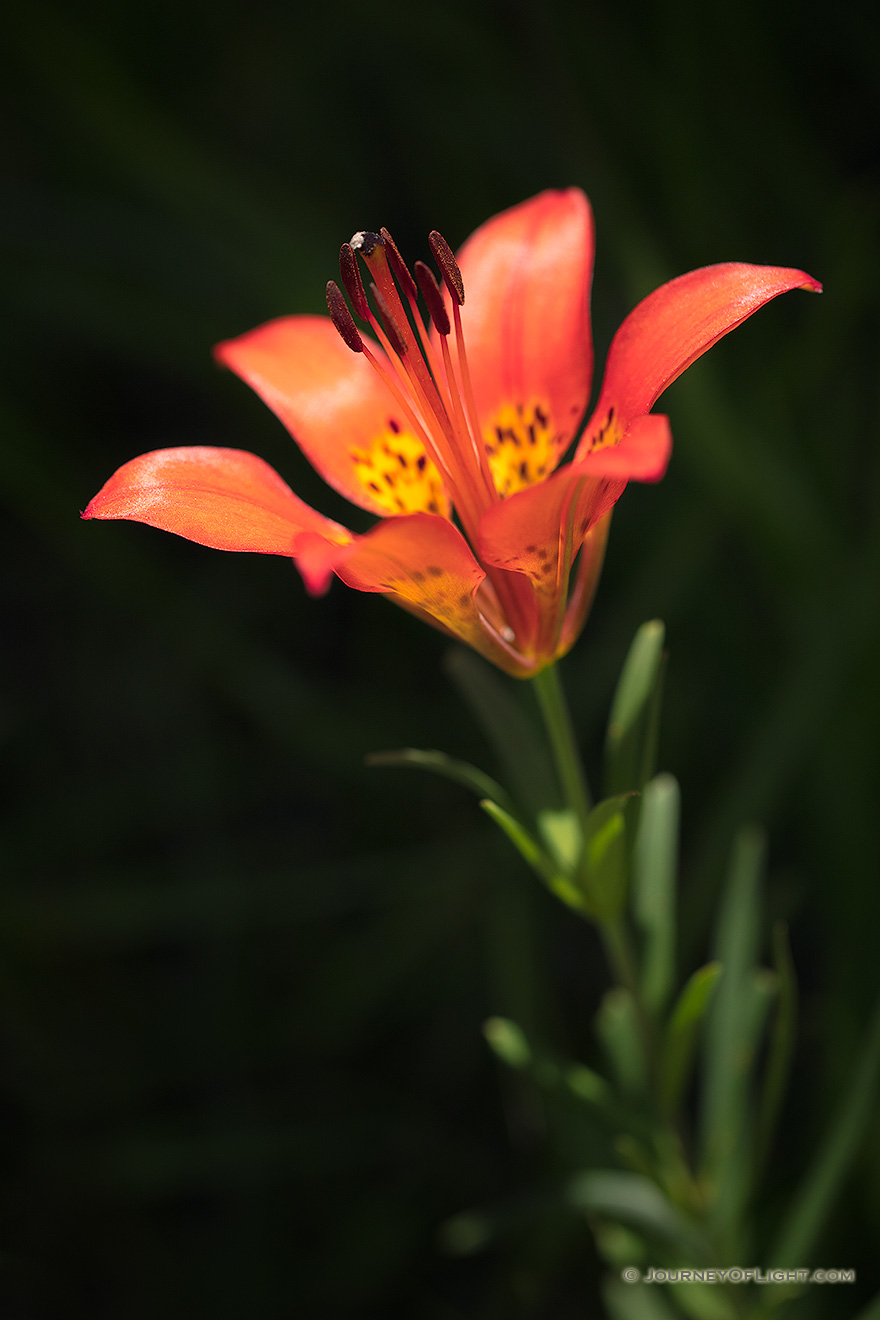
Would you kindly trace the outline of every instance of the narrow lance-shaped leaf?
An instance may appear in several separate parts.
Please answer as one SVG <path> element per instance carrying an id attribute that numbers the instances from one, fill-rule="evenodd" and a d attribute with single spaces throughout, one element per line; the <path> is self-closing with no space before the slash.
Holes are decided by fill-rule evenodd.
<path id="1" fill-rule="evenodd" d="M 636 1096 L 644 1094 L 647 1086 L 648 1070 L 635 1002 L 629 991 L 621 987 L 615 987 L 604 994 L 596 1018 L 596 1030 L 604 1048 L 619 1088 L 625 1095 Z"/>
<path id="2" fill-rule="evenodd" d="M 668 775 L 661 775 L 646 785 L 643 794 L 633 858 L 633 891 L 632 902 L 634 918 L 643 935 L 642 993 L 647 1010 L 656 1015 L 662 1011 L 672 990 L 675 961 L 675 915 L 680 793 L 675 779 Z"/>
<path id="3" fill-rule="evenodd" d="M 764 839 L 756 829 L 743 829 L 736 840 L 726 889 L 719 912 L 714 952 L 723 969 L 707 1020 L 702 1117 L 702 1171 L 715 1195 L 711 1213 L 719 1233 L 725 1234 L 725 1245 L 737 1255 L 738 1219 L 748 1192 L 747 1182 L 751 1172 L 749 1121 L 750 1096 L 758 1038 L 775 985 L 775 977 L 757 971 L 760 907 L 760 889 L 764 860 Z"/>
<path id="4" fill-rule="evenodd" d="M 513 803 L 505 790 L 485 772 L 467 762 L 451 757 L 440 751 L 405 748 L 368 754 L 365 760 L 367 765 L 379 767 L 410 767 L 427 770 L 461 785 L 481 798 L 489 798 L 509 812 L 514 812 Z"/>
<path id="5" fill-rule="evenodd" d="M 580 885 L 586 898 L 589 914 L 601 923 L 618 922 L 625 906 L 628 875 L 628 864 L 626 842 L 626 811 L 633 799 L 633 794 L 624 793 L 598 803 L 589 813 L 584 826 L 585 836 L 580 871 Z"/>
<path id="6" fill-rule="evenodd" d="M 507 1018 L 493 1017 L 484 1022 L 483 1033 L 494 1054 L 509 1068 L 528 1074 L 544 1090 L 565 1093 L 586 1107 L 594 1118 L 600 1121 L 607 1130 L 619 1133 L 622 1128 L 645 1143 L 652 1135 L 646 1122 L 637 1111 L 624 1106 L 605 1077 L 582 1064 L 554 1057 L 547 1050 L 534 1045 L 519 1025 Z"/>
<path id="7" fill-rule="evenodd" d="M 782 1268 L 803 1264 L 810 1260 L 819 1237 L 833 1209 L 846 1175 L 863 1140 L 869 1123 L 876 1113 L 877 1093 L 880 1082 L 880 1003 L 877 1003 L 867 1034 L 862 1052 L 849 1084 L 841 1088 L 842 1103 L 798 1192 L 791 1201 L 792 1211 L 789 1219 L 769 1254 L 768 1266 Z"/>
<path id="8" fill-rule="evenodd" d="M 666 1299 L 664 1292 L 653 1284 L 627 1283 L 618 1278 L 610 1277 L 603 1283 L 602 1294 L 610 1320 L 680 1320 L 680 1314 Z"/>
<path id="9" fill-rule="evenodd" d="M 797 979 L 789 945 L 787 925 L 783 922 L 776 922 L 773 933 L 774 965 L 778 980 L 779 991 L 772 1028 L 757 1127 L 755 1166 L 757 1177 L 766 1164 L 771 1148 L 790 1070 L 794 1052 L 797 1016 Z"/>
<path id="10" fill-rule="evenodd" d="M 708 1246 L 698 1228 L 690 1222 L 680 1210 L 670 1203 L 655 1183 L 637 1173 L 597 1170 L 579 1174 L 569 1183 L 568 1198 L 572 1205 L 591 1213 L 604 1215 L 634 1227 L 649 1237 L 671 1246 L 693 1261 L 704 1261 L 707 1257 Z"/>
<path id="11" fill-rule="evenodd" d="M 641 626 L 628 652 L 614 696 L 605 742 L 605 788 L 609 795 L 626 791 L 639 790 L 652 771 L 647 764 L 655 735 L 658 695 L 665 630 L 662 621 L 654 620 Z"/>
<path id="12" fill-rule="evenodd" d="M 713 962 L 695 971 L 685 985 L 675 1005 L 668 1026 L 662 1058 L 661 1104 L 667 1117 L 674 1114 L 689 1080 L 701 1026 L 722 969 L 720 963 Z"/>

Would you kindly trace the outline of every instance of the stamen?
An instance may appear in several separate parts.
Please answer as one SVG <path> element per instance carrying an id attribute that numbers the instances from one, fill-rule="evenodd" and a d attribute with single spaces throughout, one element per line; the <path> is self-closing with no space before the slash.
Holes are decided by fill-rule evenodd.
<path id="1" fill-rule="evenodd" d="M 371 282 L 370 289 L 379 314 L 380 321 L 396 353 L 401 357 L 405 355 L 408 347 L 405 333 L 389 308 L 382 294 L 375 283 Z"/>
<path id="2" fill-rule="evenodd" d="M 387 228 L 383 227 L 379 234 L 384 241 L 389 264 L 395 277 L 409 299 L 415 299 L 417 292 L 416 284 L 397 247 Z"/>
<path id="3" fill-rule="evenodd" d="M 441 271 L 446 286 L 454 300 L 459 306 L 463 305 L 465 298 L 463 281 L 458 264 L 450 247 L 444 238 L 435 230 L 429 234 L 429 243 L 433 255 Z"/>
<path id="4" fill-rule="evenodd" d="M 340 248 L 339 260 L 342 283 L 357 314 L 365 321 L 369 321 L 369 308 L 355 254 L 351 245 L 347 243 Z"/>
<path id="5" fill-rule="evenodd" d="M 427 264 L 417 260 L 414 267 L 417 284 L 421 291 L 431 319 L 438 333 L 445 337 L 451 333 L 451 327 L 447 312 L 436 279 Z"/>
<path id="6" fill-rule="evenodd" d="M 329 313 L 335 327 L 346 344 L 352 351 L 360 353 L 364 352 L 364 345 L 347 304 L 341 291 L 334 281 L 328 281 L 326 288 L 326 298 Z"/>
<path id="7" fill-rule="evenodd" d="M 351 239 L 350 246 L 365 259 L 371 257 L 375 250 L 384 246 L 384 241 L 380 235 L 370 231 L 358 231 Z"/>

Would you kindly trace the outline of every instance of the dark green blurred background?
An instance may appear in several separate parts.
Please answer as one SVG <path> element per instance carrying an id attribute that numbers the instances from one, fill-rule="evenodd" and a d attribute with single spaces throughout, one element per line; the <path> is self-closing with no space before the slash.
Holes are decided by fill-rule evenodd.
<path id="1" fill-rule="evenodd" d="M 706 952 L 706 928 L 735 826 L 756 820 L 770 832 L 767 915 L 788 917 L 803 988 L 802 1045 L 761 1222 L 771 1225 L 844 1086 L 878 986 L 877 692 L 880 453 L 877 442 L 879 22 L 845 3 L 820 20 L 752 0 L 714 9 L 692 0 L 514 3 L 216 5 L 205 0 L 54 7 L 34 0 L 7 16 L 3 359 L 4 492 L 3 891 L 0 931 L 2 1178 L 0 1314 L 13 1320 L 301 1316 L 479 1320 L 597 1315 L 600 1269 L 586 1226 L 554 1214 L 523 1220 L 484 1255 L 456 1261 L 437 1248 L 438 1225 L 464 1207 L 513 1199 L 574 1165 L 612 1160 L 597 1139 L 497 1068 L 480 1035 L 488 1013 L 510 1014 L 553 1045 L 594 1061 L 590 1027 L 605 975 L 593 935 L 544 896 L 463 792 L 426 776 L 363 768 L 365 752 L 399 745 L 438 746 L 496 769 L 443 669 L 444 639 L 381 601 L 336 588 L 315 603 L 284 560 L 219 554 L 136 525 L 81 523 L 77 514 L 118 464 L 149 448 L 196 443 L 253 448 L 324 512 L 347 518 L 267 409 L 211 361 L 211 345 L 282 312 L 319 311 L 341 240 L 386 223 L 410 258 L 423 256 L 432 226 L 457 246 L 481 220 L 547 186 L 581 184 L 592 197 L 599 231 L 594 310 L 598 363 L 621 316 L 656 284 L 701 264 L 732 259 L 803 267 L 826 283 L 822 299 L 793 294 L 763 310 L 667 393 L 677 452 L 661 487 L 630 489 L 618 509 L 594 616 L 563 670 L 594 779 L 612 686 L 635 627 L 656 614 L 666 619 L 671 654 L 660 757 L 684 791 L 684 971 Z M 860 1268 L 857 1289 L 813 1290 L 800 1315 L 850 1316 L 869 1290 L 880 1228 L 880 1136 L 874 1131 L 815 1265 Z"/>

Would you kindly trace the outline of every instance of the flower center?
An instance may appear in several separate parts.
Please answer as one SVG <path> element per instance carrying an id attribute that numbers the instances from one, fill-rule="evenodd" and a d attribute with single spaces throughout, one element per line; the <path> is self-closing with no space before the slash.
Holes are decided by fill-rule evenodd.
<path id="1" fill-rule="evenodd" d="M 527 404 L 503 405 L 483 432 L 490 468 L 495 486 L 500 496 L 504 498 L 546 477 L 555 465 L 559 447 L 558 435 L 551 429 L 549 408 L 536 400 Z"/>
<path id="2" fill-rule="evenodd" d="M 429 241 L 448 293 L 452 317 L 434 275 L 424 263 L 416 262 L 414 279 L 386 229 L 380 233 L 360 232 L 340 250 L 340 267 L 343 285 L 357 314 L 371 326 L 385 352 L 384 361 L 363 341 L 339 287 L 331 281 L 327 288 L 328 309 L 339 334 L 353 351 L 362 352 L 386 384 L 402 418 L 400 434 L 378 436 L 369 448 L 351 451 L 358 475 L 375 500 L 392 514 L 421 510 L 449 515 L 449 503 L 454 505 L 468 538 L 475 546 L 481 514 L 501 496 L 477 417 L 459 313 L 465 290 L 455 258 L 440 234 L 432 233 Z M 373 278 L 368 299 L 357 264 L 359 255 Z M 435 334 L 430 335 L 418 307 L 420 291 Z M 501 462 L 505 477 L 511 463 Z"/>
<path id="3" fill-rule="evenodd" d="M 372 494 L 376 502 L 391 514 L 413 513 L 422 511 L 449 516 L 449 505 L 436 465 L 427 457 L 421 440 L 390 418 L 388 429 L 378 434 L 367 448 L 354 448 L 350 451 L 355 470 L 361 482 Z"/>

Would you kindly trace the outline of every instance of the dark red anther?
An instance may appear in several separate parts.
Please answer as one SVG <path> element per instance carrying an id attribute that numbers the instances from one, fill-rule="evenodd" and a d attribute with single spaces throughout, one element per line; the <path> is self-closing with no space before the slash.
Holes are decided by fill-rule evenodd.
<path id="1" fill-rule="evenodd" d="M 364 320 L 369 320 L 369 308 L 355 254 L 351 245 L 347 243 L 340 248 L 339 260 L 342 283 L 357 314 Z"/>
<path id="2" fill-rule="evenodd" d="M 370 287 L 374 302 L 377 308 L 380 320 L 393 348 L 399 356 L 403 356 L 407 350 L 407 344 L 405 334 L 390 310 L 384 298 L 375 283 L 371 283 Z"/>
<path id="3" fill-rule="evenodd" d="M 372 256 L 377 247 L 384 247 L 384 242 L 381 236 L 371 231 L 358 231 L 351 239 L 350 246 L 366 260 Z"/>
<path id="4" fill-rule="evenodd" d="M 432 231 L 429 236 L 429 243 L 433 255 L 439 267 L 447 288 L 459 306 L 464 304 L 464 288 L 463 281 L 459 267 L 451 248 L 443 237 L 436 231 Z"/>
<path id="5" fill-rule="evenodd" d="M 388 230 L 383 227 L 380 232 L 381 237 L 384 241 L 386 252 L 391 269 L 401 288 L 407 296 L 414 300 L 417 295 L 417 287 L 413 277 L 400 254 L 399 250 Z"/>
<path id="6" fill-rule="evenodd" d="M 328 281 L 326 288 L 326 298 L 329 313 L 335 327 L 347 346 L 355 352 L 363 352 L 364 348 L 362 340 L 344 297 L 341 291 L 334 281 Z"/>
<path id="7" fill-rule="evenodd" d="M 438 333 L 444 336 L 448 336 L 452 330 L 441 292 L 431 269 L 423 262 L 417 261 L 414 266 L 415 276 L 421 291 L 431 319 Z"/>

